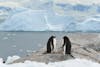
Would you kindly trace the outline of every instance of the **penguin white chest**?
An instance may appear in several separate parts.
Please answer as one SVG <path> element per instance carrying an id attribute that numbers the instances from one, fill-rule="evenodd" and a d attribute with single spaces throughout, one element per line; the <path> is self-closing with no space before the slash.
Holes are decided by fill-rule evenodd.
<path id="1" fill-rule="evenodd" d="M 66 50 L 66 45 L 64 45 L 63 49 L 63 53 L 65 56 Z"/>
<path id="2" fill-rule="evenodd" d="M 56 38 L 53 39 L 54 48 L 54 52 L 57 52 L 56 42 Z"/>

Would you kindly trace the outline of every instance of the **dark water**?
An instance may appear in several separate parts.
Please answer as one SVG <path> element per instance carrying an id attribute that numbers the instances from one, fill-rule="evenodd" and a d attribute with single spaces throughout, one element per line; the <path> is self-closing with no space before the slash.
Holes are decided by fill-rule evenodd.
<path id="1" fill-rule="evenodd" d="M 17 55 L 22 56 L 24 56 L 31 53 L 31 52 L 41 49 L 43 47 L 45 47 L 48 39 L 51 35 L 55 35 L 59 38 L 63 38 L 61 37 L 68 34 L 64 32 L 0 32 L 0 57 L 4 58 L 5 59 L 9 56 Z"/>

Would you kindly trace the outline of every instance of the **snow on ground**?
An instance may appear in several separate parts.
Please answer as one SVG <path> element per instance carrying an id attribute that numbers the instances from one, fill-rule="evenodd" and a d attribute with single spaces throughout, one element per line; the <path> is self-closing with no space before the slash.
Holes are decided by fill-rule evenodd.
<path id="1" fill-rule="evenodd" d="M 29 61 L 27 60 L 27 61 L 25 61 L 24 63 L 14 63 L 14 64 L 7 64 L 7 63 L 4 64 L 4 63 L 1 62 L 4 60 L 2 58 L 0 59 L 0 67 L 40 67 L 41 66 L 41 67 L 67 67 L 68 66 L 68 67 L 73 67 L 74 66 L 74 67 L 100 67 L 100 64 L 99 63 L 96 63 L 89 60 L 85 60 L 85 59 L 74 59 L 74 60 L 66 60 L 66 61 L 61 61 L 61 62 L 48 63 L 48 64 L 45 64 L 45 63 L 40 63 L 41 62 Z M 10 59 L 9 62 L 10 62 L 15 59 L 14 58 L 16 59 L 16 57 L 10 57 L 10 58 L 13 58 L 13 59 Z"/>
<path id="2" fill-rule="evenodd" d="M 19 56 L 8 56 L 7 61 L 6 59 L 6 64 L 11 63 L 16 60 L 20 58 Z"/>

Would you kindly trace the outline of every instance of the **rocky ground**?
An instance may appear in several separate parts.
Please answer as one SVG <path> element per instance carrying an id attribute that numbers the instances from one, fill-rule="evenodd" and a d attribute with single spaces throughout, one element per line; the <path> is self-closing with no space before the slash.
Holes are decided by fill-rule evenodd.
<path id="1" fill-rule="evenodd" d="M 58 44 L 57 44 L 58 48 L 57 46 L 57 52 L 54 53 L 54 52 L 50 54 L 43 54 L 44 51 L 45 53 L 45 48 L 43 48 L 40 50 L 35 52 L 30 55 L 19 59 L 13 62 L 13 63 L 24 62 L 26 60 L 35 61 L 48 63 L 49 62 L 56 62 L 65 60 L 78 58 L 86 59 L 94 61 L 100 63 L 100 34 L 98 33 L 69 33 L 66 35 L 70 38 L 72 45 L 72 55 L 75 57 L 73 58 L 73 57 L 69 55 L 63 55 L 63 52 L 61 48 L 59 47 L 62 45 Z M 61 41 L 59 39 L 58 43 Z"/>

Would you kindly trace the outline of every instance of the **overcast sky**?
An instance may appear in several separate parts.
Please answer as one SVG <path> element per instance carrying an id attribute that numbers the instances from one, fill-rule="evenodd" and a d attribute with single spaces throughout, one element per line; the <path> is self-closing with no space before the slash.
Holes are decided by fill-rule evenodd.
<path id="1" fill-rule="evenodd" d="M 87 5 L 96 4 L 100 4 L 100 0 L 54 0 L 55 2 L 59 2 L 62 3 L 60 2 L 65 3 L 78 4 L 83 4 Z"/>
<path id="2" fill-rule="evenodd" d="M 89 5 L 96 4 L 100 5 L 100 0 L 39 0 L 45 2 L 50 1 L 54 1 L 56 3 L 65 3 L 74 4 L 72 5 L 78 4 Z M 33 1 L 31 2 L 40 1 L 38 0 L 0 0 L 0 5 L 4 4 L 5 5 L 9 4 L 5 2 L 9 1 L 8 2 L 10 1 L 10 4 L 8 5 L 11 5 L 11 2 L 17 2 L 13 4 L 17 4 L 18 6 L 18 3 L 22 2 L 26 3 L 29 2 Z M 2 2 L 3 2 L 3 3 L 2 4 Z"/>

